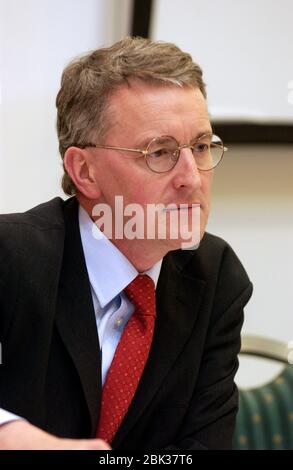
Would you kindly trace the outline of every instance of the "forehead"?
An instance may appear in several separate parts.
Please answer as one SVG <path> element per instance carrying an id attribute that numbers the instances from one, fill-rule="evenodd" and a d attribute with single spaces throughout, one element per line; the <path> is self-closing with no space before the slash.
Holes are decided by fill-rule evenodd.
<path id="1" fill-rule="evenodd" d="M 183 138 L 188 134 L 195 132 L 206 132 L 210 130 L 209 118 L 207 108 L 206 101 L 199 89 L 191 87 L 181 87 L 173 85 L 158 85 L 150 84 L 140 81 L 132 81 L 129 86 L 123 85 L 116 90 L 109 99 L 108 104 L 108 116 L 112 132 L 118 131 L 126 133 L 131 132 L 143 137 L 143 134 L 148 134 L 153 137 L 157 135 L 178 133 L 174 136 L 181 137 L 177 134 L 184 134 Z"/>

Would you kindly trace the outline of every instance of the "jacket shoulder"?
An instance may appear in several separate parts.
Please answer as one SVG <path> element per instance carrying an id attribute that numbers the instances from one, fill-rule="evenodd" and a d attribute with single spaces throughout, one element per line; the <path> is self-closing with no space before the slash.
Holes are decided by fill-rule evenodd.
<path id="1" fill-rule="evenodd" d="M 206 233 L 202 242 L 199 249 L 199 256 L 204 258 L 212 265 L 217 266 L 219 273 L 224 272 L 228 277 L 229 275 L 235 279 L 238 278 L 243 278 L 243 281 L 247 284 L 250 282 L 246 272 L 239 258 L 233 249 L 227 241 L 219 237 L 209 233 Z"/>
<path id="2" fill-rule="evenodd" d="M 62 259 L 64 240 L 64 225 L 63 206 L 64 202 L 60 198 L 56 198 L 51 201 L 47 202 L 22 213 L 0 215 L 0 303 L 1 307 L 0 334 L 4 337 L 7 333 L 11 320 L 16 313 L 15 301 L 19 302 L 21 311 L 25 311 L 25 301 L 33 303 L 33 299 L 37 297 L 40 291 L 49 298 L 56 291 Z"/>
<path id="3" fill-rule="evenodd" d="M 239 293 L 251 284 L 245 269 L 240 260 L 228 242 L 221 238 L 210 233 L 206 232 L 198 248 L 194 250 L 179 250 L 172 253 L 172 259 L 179 268 L 184 270 L 191 277 L 195 277 L 203 281 L 211 288 L 217 288 L 222 292 L 231 293 L 232 296 L 235 291 Z"/>
<path id="4" fill-rule="evenodd" d="M 32 208 L 26 212 L 20 213 L 0 214 L 0 230 L 4 230 L 10 225 L 29 225 L 36 228 L 43 229 L 49 228 L 53 226 L 59 225 L 63 225 L 63 206 L 64 202 L 61 198 L 57 197 L 56 198 Z"/>
<path id="5" fill-rule="evenodd" d="M 49 242 L 51 231 L 59 232 L 64 230 L 64 222 L 63 207 L 66 203 L 60 198 L 55 198 L 47 202 L 41 204 L 23 213 L 18 213 L 4 214 L 0 215 L 0 259 L 4 259 L 9 253 L 12 254 L 21 249 L 21 251 L 25 250 L 25 247 L 29 247 L 34 250 L 34 253 L 45 244 Z"/>
<path id="6" fill-rule="evenodd" d="M 204 263 L 209 273 L 213 273 L 212 276 L 216 284 L 216 292 L 222 303 L 227 303 L 232 302 L 236 295 L 240 295 L 244 292 L 247 291 L 249 298 L 252 292 L 252 285 L 245 268 L 233 249 L 228 242 L 217 236 L 207 233 L 206 233 L 198 251 L 198 256 L 202 263 Z"/>

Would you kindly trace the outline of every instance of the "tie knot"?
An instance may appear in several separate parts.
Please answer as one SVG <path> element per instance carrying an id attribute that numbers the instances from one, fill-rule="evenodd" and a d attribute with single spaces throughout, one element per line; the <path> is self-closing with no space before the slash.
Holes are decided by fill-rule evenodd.
<path id="1" fill-rule="evenodd" d="M 136 309 L 139 314 L 155 316 L 155 288 L 153 280 L 147 275 L 143 275 L 139 274 L 125 289 L 125 291 L 128 297 L 133 303 L 135 305 Z"/>

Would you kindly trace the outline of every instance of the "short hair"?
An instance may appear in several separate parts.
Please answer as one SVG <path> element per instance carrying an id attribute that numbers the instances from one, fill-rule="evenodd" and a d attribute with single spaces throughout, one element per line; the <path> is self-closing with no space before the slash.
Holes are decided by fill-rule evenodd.
<path id="1" fill-rule="evenodd" d="M 110 123 L 107 119 L 107 101 L 111 94 L 123 83 L 128 83 L 128 79 L 135 78 L 150 83 L 199 88 L 206 99 L 205 84 L 202 77 L 202 71 L 199 65 L 194 62 L 189 54 L 183 51 L 174 44 L 160 41 L 156 42 L 147 39 L 136 37 L 127 37 L 109 47 L 97 49 L 75 59 L 64 69 L 61 81 L 61 87 L 56 98 L 57 116 L 57 130 L 59 142 L 59 150 L 63 161 L 66 150 L 73 145 L 82 146 L 96 138 L 101 144 Z M 64 173 L 62 180 L 62 188 L 67 195 L 76 195 L 76 187 L 67 172 L 63 163 Z"/>

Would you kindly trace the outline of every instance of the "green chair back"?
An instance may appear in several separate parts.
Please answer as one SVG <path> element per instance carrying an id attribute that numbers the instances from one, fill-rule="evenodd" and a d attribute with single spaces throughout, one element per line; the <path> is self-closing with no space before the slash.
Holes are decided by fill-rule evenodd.
<path id="1" fill-rule="evenodd" d="M 287 365 L 275 380 L 265 385 L 247 390 L 239 389 L 239 411 L 237 417 L 234 438 L 233 448 L 239 450 L 278 450 L 293 449 L 293 365 Z"/>

